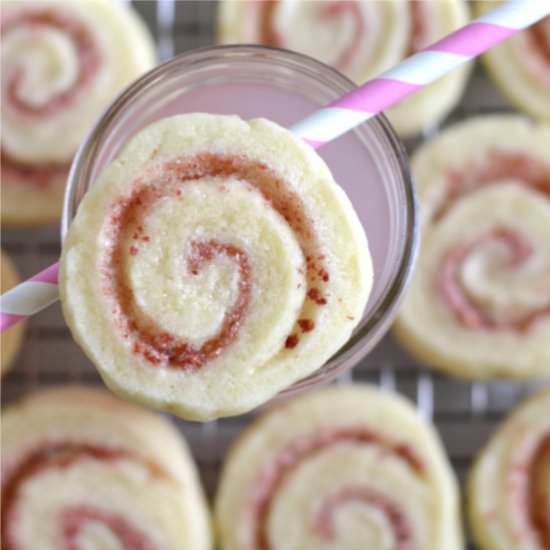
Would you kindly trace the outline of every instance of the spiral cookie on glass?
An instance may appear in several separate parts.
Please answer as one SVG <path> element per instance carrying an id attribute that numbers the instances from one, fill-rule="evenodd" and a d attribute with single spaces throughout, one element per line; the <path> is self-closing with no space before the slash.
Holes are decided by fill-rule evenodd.
<path id="1" fill-rule="evenodd" d="M 237 117 L 190 113 L 161 120 L 134 137 L 86 195 L 67 235 L 61 263 L 60 288 L 65 316 L 73 333 L 110 387 L 132 399 L 196 420 L 244 412 L 272 397 L 275 393 L 318 369 L 345 343 L 362 316 L 372 281 L 371 262 L 363 229 L 344 191 L 335 183 L 325 163 L 311 148 L 281 127 L 262 118 L 246 122 Z"/>
<path id="2" fill-rule="evenodd" d="M 534 125 L 516 115 L 496 116 L 475 118 L 452 127 L 424 146 L 413 156 L 412 167 L 417 181 L 423 219 L 421 252 L 415 273 L 396 324 L 396 333 L 407 348 L 431 365 L 465 377 L 480 378 L 495 376 L 526 377 L 550 373 L 550 159 L 550 126 Z"/>
<path id="3" fill-rule="evenodd" d="M 489 50 L 482 58 L 491 76 L 502 92 L 515 106 L 538 119 L 550 121 L 550 16 L 526 30 L 508 39 L 501 44 Z M 496 7 L 501 0 L 493 0 L 489 2 L 477 2 L 478 10 L 480 14 Z"/>
<path id="4" fill-rule="evenodd" d="M 211 550 L 212 544 L 208 513 L 196 470 L 184 441 L 176 429 L 160 416 L 120 401 L 104 391 L 80 387 L 66 387 L 39 392 L 2 412 L 2 522 L 1 546 L 3 550 L 106 548 L 119 548 L 127 550 L 180 550 L 182 546 L 189 550 Z"/>
<path id="5" fill-rule="evenodd" d="M 2 223 L 12 225 L 37 224 L 56 221 L 60 215 L 65 183 L 72 158 L 86 132 L 122 87 L 151 67 L 154 62 L 153 43 L 142 22 L 133 11 L 109 0 L 25 1 L 3 1 L 0 25 L 2 36 L 2 127 L 1 154 L 2 190 L 1 212 Z"/>
<path id="6" fill-rule="evenodd" d="M 11 366 L 21 346 L 24 328 L 24 323 L 19 323 L 1 334 L 1 344 L 0 375 L 4 375 Z M 0 251 L 1 273 L 0 286 L 1 284 L 1 294 L 15 286 L 19 283 L 19 277 L 14 265 L 8 256 L 2 251 Z"/>
<path id="7" fill-rule="evenodd" d="M 370 0 L 300 1 L 287 0 L 261 1 L 224 0 L 219 3 L 218 22 L 218 36 L 221 43 L 256 43 L 293 50 L 304 53 L 338 69 L 359 84 L 390 68 L 403 59 L 467 23 L 469 15 L 465 0 L 425 1 L 389 0 L 374 2 Z M 446 116 L 459 100 L 469 73 L 469 67 L 463 66 L 386 112 L 398 132 L 403 135 L 410 135 L 432 126 Z"/>
<path id="8" fill-rule="evenodd" d="M 469 477 L 468 491 L 469 519 L 477 543 L 482 550 L 547 550 L 550 546 L 550 389 L 530 398 L 515 411 L 511 415 L 497 431 L 480 455 Z"/>
<path id="9" fill-rule="evenodd" d="M 369 386 L 358 385 L 323 389 L 285 403 L 262 416 L 237 440 L 224 466 L 215 505 L 215 518 L 221 550 L 273 550 L 334 549 L 457 550 L 463 548 L 456 482 L 436 433 L 403 397 Z"/>

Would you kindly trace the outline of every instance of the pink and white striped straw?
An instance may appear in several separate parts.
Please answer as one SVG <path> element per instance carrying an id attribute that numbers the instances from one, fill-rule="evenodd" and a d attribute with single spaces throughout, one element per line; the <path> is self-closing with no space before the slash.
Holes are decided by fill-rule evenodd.
<path id="1" fill-rule="evenodd" d="M 55 263 L 26 281 L 1 295 L 1 332 L 20 321 L 32 316 L 55 302 L 59 299 L 58 286 L 58 277 L 59 263 Z"/>
<path id="2" fill-rule="evenodd" d="M 550 2 L 546 0 L 511 0 L 405 60 L 392 69 L 369 81 L 293 126 L 290 130 L 313 147 L 317 148 L 338 137 L 444 75 L 460 65 L 469 61 L 514 34 L 550 14 Z M 58 299 L 57 281 L 58 267 L 57 263 L 2 295 L 0 306 L 0 333 L 14 324 L 37 313 Z"/>
<path id="3" fill-rule="evenodd" d="M 441 77 L 455 68 L 471 60 L 512 35 L 550 14 L 550 0 L 511 0 L 401 62 L 396 66 L 362 85 L 293 126 L 290 130 L 315 148 L 319 147 L 343 134 L 388 108 Z"/>

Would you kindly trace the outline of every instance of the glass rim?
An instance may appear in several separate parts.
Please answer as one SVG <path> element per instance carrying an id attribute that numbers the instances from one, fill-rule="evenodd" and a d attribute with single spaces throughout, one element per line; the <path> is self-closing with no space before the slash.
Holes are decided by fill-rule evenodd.
<path id="1" fill-rule="evenodd" d="M 406 151 L 400 139 L 384 114 L 379 114 L 367 122 L 378 126 L 391 146 L 402 181 L 401 187 L 405 197 L 406 222 L 402 238 L 403 245 L 399 258 L 399 266 L 393 271 L 391 282 L 385 286 L 375 308 L 367 318 L 365 323 L 357 327 L 346 344 L 316 371 L 281 392 L 282 396 L 290 395 L 319 382 L 331 380 L 343 371 L 355 366 L 378 342 L 386 332 L 389 325 L 395 316 L 404 292 L 411 278 L 419 246 L 419 222 L 417 197 Z M 251 54 L 283 55 L 287 60 L 299 65 L 311 67 L 321 73 L 328 73 L 346 83 L 352 89 L 358 87 L 350 79 L 334 68 L 304 54 L 289 50 L 258 45 L 241 44 L 202 47 L 184 52 L 158 65 L 127 86 L 106 109 L 84 138 L 72 162 L 65 192 L 60 230 L 63 242 L 78 206 L 75 202 L 78 182 L 99 147 L 102 136 L 116 118 L 144 88 L 154 86 L 156 81 L 167 73 L 180 66 L 196 65 L 213 59 L 222 52 L 244 59 Z M 361 345 L 365 337 L 369 337 L 369 346 Z"/>

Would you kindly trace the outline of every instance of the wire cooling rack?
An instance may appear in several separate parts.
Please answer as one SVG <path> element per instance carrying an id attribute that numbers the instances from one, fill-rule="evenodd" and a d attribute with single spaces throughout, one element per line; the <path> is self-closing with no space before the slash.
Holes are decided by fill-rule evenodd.
<path id="1" fill-rule="evenodd" d="M 473 458 L 508 411 L 536 387 L 536 382 L 525 383 L 498 381 L 468 383 L 426 371 L 397 346 L 389 335 L 354 370 L 341 376 L 336 383 L 369 382 L 399 392 L 413 400 L 422 414 L 435 423 L 459 478 L 463 481 Z M 4 406 L 38 388 L 69 383 L 102 384 L 95 370 L 72 340 L 61 315 L 59 304 L 55 304 L 29 322 L 23 348 L 14 367 L 2 382 L 1 394 Z M 146 20 L 157 42 L 160 60 L 165 60 L 188 49 L 215 44 L 215 20 L 216 2 L 208 0 L 169 0 L 149 1 L 143 0 L 130 2 Z M 218 474 L 226 450 L 230 443 L 249 422 L 253 414 L 202 424 L 177 421 L 191 445 L 209 495 L 214 494 Z M 60 245 L 58 226 L 48 228 L 3 230 L 2 246 L 13 258 L 22 276 L 26 278 L 54 262 L 59 257 Z M 509 109 L 479 67 L 471 78 L 465 98 L 449 119 L 456 120 L 475 114 Z M 420 140 L 408 144 L 411 150 Z"/>

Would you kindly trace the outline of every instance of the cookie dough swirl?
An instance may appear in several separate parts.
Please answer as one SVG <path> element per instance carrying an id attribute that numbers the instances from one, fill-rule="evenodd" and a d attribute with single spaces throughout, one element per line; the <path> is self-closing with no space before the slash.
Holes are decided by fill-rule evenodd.
<path id="1" fill-rule="evenodd" d="M 195 469 L 184 443 L 177 431 L 162 418 L 115 399 L 106 392 L 78 387 L 68 387 L 40 392 L 2 411 L 2 524 L 1 545 L 4 550 L 25 550 L 39 547 L 45 550 L 76 550 L 82 548 L 121 548 L 125 550 L 149 550 L 180 549 L 182 540 L 191 550 L 209 550 L 212 545 L 206 506 Z"/>
<path id="2" fill-rule="evenodd" d="M 495 82 L 499 87 L 504 95 L 518 108 L 536 118 L 546 122 L 550 121 L 550 16 L 492 49 L 483 56 L 483 60 Z M 480 14 L 494 8 L 497 2 L 477 2 L 477 9 Z"/>
<path id="3" fill-rule="evenodd" d="M 518 116 L 488 116 L 459 124 L 421 148 L 413 157 L 413 168 L 418 181 L 423 217 L 423 242 L 418 268 L 397 323 L 397 333 L 408 348 L 431 365 L 468 377 L 480 378 L 497 375 L 521 377 L 549 373 L 550 349 L 547 344 L 550 333 L 550 241 L 548 237 L 550 222 L 550 129 L 546 126 L 535 126 Z"/>
<path id="4" fill-rule="evenodd" d="M 396 65 L 399 61 L 465 24 L 469 18 L 464 0 L 446 0 L 441 2 L 394 0 L 379 2 L 351 0 L 297 2 L 290 0 L 268 1 L 246 1 L 224 0 L 219 4 L 218 23 L 218 36 L 221 43 L 255 43 L 298 51 L 333 66 L 359 84 Z M 435 124 L 445 116 L 458 101 L 465 85 L 469 69 L 462 67 L 390 110 L 387 114 L 398 131 L 404 135 L 410 135 Z"/>
<path id="5" fill-rule="evenodd" d="M 462 548 L 462 537 L 459 527 L 458 500 L 455 480 L 435 434 L 407 402 L 398 397 L 371 387 L 359 385 L 355 387 L 325 389 L 294 400 L 267 413 L 252 425 L 236 442 L 224 467 L 215 505 L 215 516 L 223 550 L 264 550 L 316 548 L 423 550 L 446 548 L 453 550 Z"/>
<path id="6" fill-rule="evenodd" d="M 335 182 L 319 156 L 287 131 L 263 119 L 245 122 L 235 117 L 190 114 L 158 121 L 134 138 L 85 197 L 66 240 L 62 259 L 61 290 L 65 315 L 75 337 L 98 367 L 107 384 L 126 395 L 186 417 L 203 419 L 246 411 L 322 366 L 346 341 L 361 318 L 371 286 L 371 265 L 364 232 L 348 199 Z"/>
<path id="7" fill-rule="evenodd" d="M 141 21 L 131 10 L 105 0 L 68 2 L 55 1 L 27 2 L 3 2 L 0 20 L 2 39 L 2 112 L 3 126 L 1 156 L 3 183 L 2 217 L 4 223 L 15 224 L 40 223 L 57 219 L 60 211 L 64 184 L 72 157 L 85 133 L 97 117 L 122 87 L 152 66 L 154 59 L 152 42 Z"/>
<path id="8" fill-rule="evenodd" d="M 470 475 L 468 487 L 469 517 L 476 541 L 483 550 L 544 550 L 550 547 L 550 435 L 550 391 L 546 390 L 530 398 L 515 411 L 496 432 L 480 455 Z"/>

